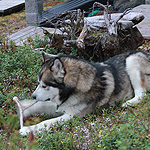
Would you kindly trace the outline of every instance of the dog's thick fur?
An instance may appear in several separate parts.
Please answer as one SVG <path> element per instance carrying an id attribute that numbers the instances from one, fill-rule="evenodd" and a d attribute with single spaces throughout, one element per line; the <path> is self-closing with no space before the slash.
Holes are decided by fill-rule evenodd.
<path id="1" fill-rule="evenodd" d="M 34 98 L 38 101 L 44 101 L 48 103 L 53 106 L 54 110 L 53 111 L 49 110 L 49 113 L 59 112 L 60 112 L 61 116 L 48 120 L 44 121 L 36 125 L 28 127 L 23 127 L 20 131 L 21 135 L 26 135 L 30 130 L 35 131 L 39 131 L 47 126 L 47 128 L 52 124 L 58 121 L 61 123 L 68 120 L 74 116 L 75 114 L 79 114 L 81 119 L 85 114 L 89 114 L 93 111 L 95 106 L 100 106 L 104 104 L 110 104 L 112 107 L 118 103 L 126 97 L 131 98 L 134 92 L 134 97 L 122 105 L 125 107 L 128 105 L 133 106 L 139 103 L 141 98 L 145 93 L 150 86 L 150 56 L 144 52 L 138 51 L 134 51 L 121 54 L 107 60 L 107 61 L 100 63 L 92 63 L 69 56 L 65 56 L 61 55 L 57 57 L 49 57 L 43 53 L 43 61 L 42 68 L 39 74 L 39 84 L 37 88 L 34 92 L 32 96 Z M 36 109 L 40 110 L 40 105 L 36 105 L 39 107 Z M 60 107 L 56 110 L 58 105 Z M 47 102 L 51 100 L 51 103 Z"/>

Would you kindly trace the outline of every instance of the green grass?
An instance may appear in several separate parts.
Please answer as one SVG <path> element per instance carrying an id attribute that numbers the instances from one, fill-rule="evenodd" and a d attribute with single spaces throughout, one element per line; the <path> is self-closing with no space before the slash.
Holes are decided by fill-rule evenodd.
<path id="1" fill-rule="evenodd" d="M 52 127 L 47 131 L 42 132 L 39 136 L 42 137 L 37 140 L 37 143 L 40 144 L 40 149 L 96 149 L 121 149 L 119 150 L 128 149 L 148 149 L 150 148 L 149 139 L 149 135 L 141 123 L 141 120 L 145 125 L 145 123 L 148 125 L 149 120 L 145 118 L 141 117 L 137 118 L 131 113 L 129 109 L 123 110 L 119 108 L 102 108 L 102 114 L 99 110 L 99 108 L 96 108 L 96 113 L 89 115 L 88 115 L 81 121 L 76 118 L 76 117 L 70 121 L 69 121 L 62 126 L 58 125 Z M 140 113 L 140 109 L 137 109 L 134 113 L 137 115 L 144 115 Z M 146 113 L 150 110 L 146 110 L 144 113 L 145 117 L 149 115 Z M 148 126 L 146 130 L 149 130 Z M 143 102 L 146 103 L 148 102 Z M 57 143 L 56 141 L 57 138 Z"/>
<path id="2" fill-rule="evenodd" d="M 0 148 L 5 149 L 11 150 L 18 149 L 26 149 L 55 150 L 62 149 L 66 150 L 75 149 L 103 149 L 108 150 L 112 149 L 127 150 L 150 150 L 150 104 L 149 95 L 145 96 L 142 103 L 138 105 L 134 108 L 123 109 L 119 107 L 108 107 L 104 106 L 100 108 L 95 108 L 95 112 L 93 114 L 85 116 L 82 120 L 78 120 L 78 116 L 74 116 L 74 118 L 66 123 L 62 126 L 59 123 L 50 127 L 49 131 L 44 131 L 36 135 L 35 137 L 31 134 L 24 138 L 20 136 L 19 131 L 19 121 L 17 117 L 17 111 L 15 107 L 15 104 L 12 100 L 14 96 L 18 96 L 20 100 L 30 98 L 31 94 L 34 90 L 37 84 L 37 75 L 41 65 L 42 60 L 40 54 L 31 52 L 31 48 L 43 47 L 47 47 L 46 37 L 42 40 L 36 37 L 36 39 L 31 41 L 30 45 L 25 44 L 24 46 L 20 47 L 15 47 L 15 45 L 12 41 L 8 43 L 8 39 L 3 36 L 0 36 L 1 45 L 0 46 L 0 115 Z M 25 124 L 29 125 L 38 122 L 47 118 L 47 116 L 43 116 L 39 117 L 35 117 L 26 121 Z M 53 48 L 46 51 L 55 54 L 59 52 Z M 76 51 L 74 50 L 73 54 L 76 54 Z"/>

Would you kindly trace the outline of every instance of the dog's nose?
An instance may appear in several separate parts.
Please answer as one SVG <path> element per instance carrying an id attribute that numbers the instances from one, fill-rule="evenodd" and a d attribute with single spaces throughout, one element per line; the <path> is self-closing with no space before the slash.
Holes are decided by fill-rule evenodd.
<path id="1" fill-rule="evenodd" d="M 33 93 L 32 96 L 32 98 L 36 99 L 36 97 Z"/>

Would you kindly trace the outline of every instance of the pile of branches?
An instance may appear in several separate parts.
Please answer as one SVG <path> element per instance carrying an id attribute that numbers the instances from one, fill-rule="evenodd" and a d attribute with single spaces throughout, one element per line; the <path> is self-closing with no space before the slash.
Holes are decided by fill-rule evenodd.
<path id="1" fill-rule="evenodd" d="M 93 12 L 96 6 L 103 10 L 105 23 L 103 27 L 95 25 L 88 21 L 88 20 L 85 16 L 85 12 L 80 10 L 80 9 L 69 11 L 66 12 L 56 17 L 58 18 L 53 18 L 52 20 L 48 20 L 52 25 L 62 33 L 58 35 L 55 31 L 53 35 L 47 32 L 47 31 L 43 29 L 43 30 L 45 34 L 49 34 L 50 40 L 50 42 L 49 47 L 53 47 L 67 49 L 73 47 L 77 49 L 81 55 L 86 55 L 88 60 L 91 55 L 94 59 L 94 57 L 100 61 L 103 61 L 113 56 L 122 52 L 132 50 L 132 48 L 137 48 L 141 43 L 138 45 L 135 44 L 139 43 L 133 38 L 134 34 L 132 33 L 137 32 L 137 31 L 137 29 L 132 29 L 136 31 L 131 31 L 131 28 L 125 30 L 121 30 L 118 22 L 127 14 L 129 13 L 131 9 L 126 10 L 119 16 L 114 20 L 112 20 L 110 12 L 110 8 L 111 6 L 107 1 L 107 5 L 104 5 L 96 1 L 93 5 Z M 132 42 L 131 46 L 126 46 L 130 43 L 128 41 Z M 56 19 L 58 20 L 54 23 L 53 24 L 53 20 L 57 20 Z M 126 45 L 123 48 L 122 45 Z M 142 38 L 141 37 L 140 42 Z"/>

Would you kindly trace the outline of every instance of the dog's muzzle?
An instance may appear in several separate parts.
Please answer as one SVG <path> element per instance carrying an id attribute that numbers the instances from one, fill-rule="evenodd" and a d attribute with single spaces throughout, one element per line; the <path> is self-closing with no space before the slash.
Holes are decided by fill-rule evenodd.
<path id="1" fill-rule="evenodd" d="M 32 98 L 38 101 L 41 101 L 36 99 L 36 95 L 32 94 Z M 49 101 L 52 100 L 49 98 L 44 101 Z M 42 101 L 42 100 L 41 100 Z"/>
<path id="2" fill-rule="evenodd" d="M 50 101 L 52 99 L 48 98 L 48 99 L 44 101 Z"/>
<path id="3" fill-rule="evenodd" d="M 32 94 L 32 99 L 33 97 L 36 101 L 36 96 Z"/>

